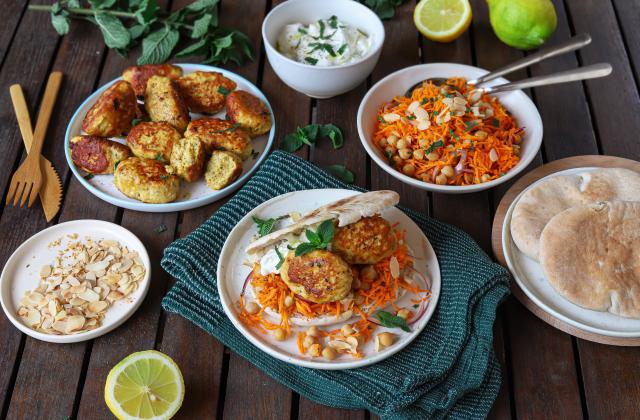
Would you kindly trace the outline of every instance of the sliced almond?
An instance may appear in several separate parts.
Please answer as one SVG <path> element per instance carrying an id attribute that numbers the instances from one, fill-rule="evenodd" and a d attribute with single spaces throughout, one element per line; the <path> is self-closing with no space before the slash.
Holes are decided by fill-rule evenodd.
<path id="1" fill-rule="evenodd" d="M 108 305 L 108 302 L 104 301 L 93 301 L 88 304 L 87 307 L 88 310 L 94 313 L 102 312 L 102 311 L 107 309 Z"/>
<path id="2" fill-rule="evenodd" d="M 400 276 L 400 268 L 399 263 L 396 257 L 393 255 L 390 259 L 389 264 L 389 268 L 391 276 L 395 279 L 399 278 Z"/>
<path id="3" fill-rule="evenodd" d="M 45 278 L 49 276 L 51 274 L 52 270 L 51 266 L 49 265 L 45 265 L 41 267 L 40 272 L 40 277 Z"/>

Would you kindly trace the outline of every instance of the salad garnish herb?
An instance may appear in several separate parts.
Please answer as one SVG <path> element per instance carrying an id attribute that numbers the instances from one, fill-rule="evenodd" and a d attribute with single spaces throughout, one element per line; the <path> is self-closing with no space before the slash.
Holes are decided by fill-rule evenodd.
<path id="1" fill-rule="evenodd" d="M 276 218 L 262 219 L 252 215 L 252 220 L 256 225 L 258 229 L 258 233 L 260 237 L 264 236 L 270 233 L 273 229 L 277 221 L 285 218 L 288 216 L 281 216 Z"/>
<path id="2" fill-rule="evenodd" d="M 399 328 L 406 332 L 412 332 L 405 318 L 400 317 L 383 310 L 381 310 L 376 312 L 376 316 L 382 326 L 389 328 Z"/>
<path id="3" fill-rule="evenodd" d="M 338 149 L 342 147 L 344 143 L 343 135 L 340 129 L 333 124 L 311 124 L 304 127 L 298 127 L 295 133 L 288 134 L 283 140 L 281 147 L 284 150 L 288 152 L 294 152 L 303 147 L 303 145 L 313 146 L 319 138 L 329 138 L 331 141 L 334 149 Z"/>
<path id="4" fill-rule="evenodd" d="M 444 141 L 442 140 L 438 140 L 430 145 L 425 151 L 425 154 L 428 154 L 432 152 L 436 149 L 444 146 Z"/>
<path id="5" fill-rule="evenodd" d="M 330 166 L 326 167 L 327 172 L 328 172 L 335 177 L 348 184 L 353 184 L 355 180 L 355 176 L 352 171 L 351 171 L 343 165 L 340 164 L 330 165 Z"/>
<path id="6" fill-rule="evenodd" d="M 301 256 L 311 252 L 317 249 L 326 249 L 333 239 L 334 233 L 334 225 L 332 220 L 325 220 L 320 224 L 315 232 L 309 229 L 305 230 L 305 234 L 309 242 L 304 242 L 298 245 L 295 250 L 295 256 Z"/>
<path id="7" fill-rule="evenodd" d="M 285 260 L 285 259 L 280 252 L 277 247 L 278 246 L 274 246 L 274 249 L 279 259 L 279 262 L 276 264 L 275 268 L 279 270 L 281 267 Z"/>

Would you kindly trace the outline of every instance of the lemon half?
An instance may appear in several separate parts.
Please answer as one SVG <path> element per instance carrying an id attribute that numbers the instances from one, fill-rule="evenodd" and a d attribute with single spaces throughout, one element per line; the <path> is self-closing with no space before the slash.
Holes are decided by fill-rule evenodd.
<path id="1" fill-rule="evenodd" d="M 184 381 L 178 366 L 171 358 L 160 352 L 153 350 L 132 353 L 118 363 L 109 373 L 105 384 L 105 402 L 113 414 L 119 419 L 149 419 L 153 420 L 170 419 L 181 407 L 184 395 Z"/>
<path id="2" fill-rule="evenodd" d="M 449 42 L 454 40 L 460 36 L 469 26 L 471 21 L 472 15 L 471 7 L 468 0 L 421 0 L 415 8 L 413 17 L 415 26 L 425 37 L 434 41 L 443 42 Z"/>

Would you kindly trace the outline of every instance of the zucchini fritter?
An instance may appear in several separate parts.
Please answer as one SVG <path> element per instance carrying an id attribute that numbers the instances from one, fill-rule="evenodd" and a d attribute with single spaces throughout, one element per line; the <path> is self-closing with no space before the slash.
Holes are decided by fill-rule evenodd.
<path id="1" fill-rule="evenodd" d="M 142 122 L 132 128 L 127 138 L 127 142 L 134 155 L 141 158 L 154 159 L 167 163 L 169 162 L 174 144 L 183 137 L 175 128 L 166 122 Z"/>
<path id="2" fill-rule="evenodd" d="M 188 182 L 193 182 L 201 178 L 203 174 L 205 159 L 206 156 L 205 147 L 199 139 L 191 137 L 192 138 L 184 138 L 179 140 L 174 144 L 170 159 L 171 171 L 183 179 Z"/>
<path id="3" fill-rule="evenodd" d="M 242 161 L 236 154 L 226 151 L 214 150 L 207 164 L 205 175 L 205 179 L 208 186 L 214 190 L 219 190 L 225 187 L 235 180 L 242 172 Z"/>
<path id="4" fill-rule="evenodd" d="M 226 102 L 227 117 L 233 122 L 238 124 L 249 132 L 252 138 L 263 134 L 269 131 L 272 125 L 271 114 L 265 104 L 259 99 L 246 91 L 238 90 L 227 95 Z"/>
<path id="5" fill-rule="evenodd" d="M 131 157 L 131 152 L 128 147 L 120 143 L 103 138 L 82 135 L 73 137 L 70 141 L 71 157 L 73 162 L 79 169 L 92 174 L 112 174 L 119 162 Z"/>
<path id="6" fill-rule="evenodd" d="M 332 250 L 343 257 L 349 264 L 374 264 L 393 254 L 397 247 L 397 240 L 391 224 L 386 220 L 378 215 L 371 217 L 365 217 L 354 223 L 341 227 L 336 228 L 332 244 Z"/>
<path id="7" fill-rule="evenodd" d="M 90 108 L 85 117 L 82 124 L 82 130 L 92 136 L 108 137 L 115 136 L 119 136 L 125 133 L 130 129 L 132 120 L 136 117 L 136 108 L 137 104 L 134 92 L 130 84 L 125 81 L 119 80 L 102 93 L 95 104 Z"/>
<path id="8" fill-rule="evenodd" d="M 294 251 L 290 251 L 287 255 L 280 271 L 282 279 L 292 291 L 306 299 L 316 303 L 325 303 L 338 301 L 344 298 L 351 290 L 353 278 L 350 266 L 338 255 L 326 250 L 315 250 L 307 254 L 296 257 Z"/>
<path id="9" fill-rule="evenodd" d="M 176 82 L 185 101 L 191 112 L 201 113 L 214 114 L 222 110 L 225 105 L 225 96 L 236 88 L 236 83 L 217 72 L 211 72 L 197 71 L 181 77 Z"/>
<path id="10" fill-rule="evenodd" d="M 167 172 L 164 164 L 155 160 L 132 157 L 123 161 L 117 166 L 114 177 L 114 185 L 125 195 L 131 198 L 147 203 L 165 203 L 174 201 L 179 195 L 180 182 L 178 177 Z"/>
<path id="11" fill-rule="evenodd" d="M 190 119 L 188 109 L 174 81 L 166 77 L 158 76 L 153 76 L 148 80 L 145 92 L 145 107 L 152 121 L 164 121 L 170 124 L 181 133 L 186 129 Z"/>
<path id="12" fill-rule="evenodd" d="M 194 137 L 202 141 L 205 146 L 207 153 L 211 153 L 215 150 L 224 150 L 235 153 L 240 156 L 242 160 L 246 160 L 251 154 L 252 150 L 252 143 L 249 133 L 238 125 L 223 119 L 213 118 L 205 118 L 192 121 L 189 124 L 185 133 L 185 137 Z"/>
<path id="13" fill-rule="evenodd" d="M 182 76 L 183 72 L 181 68 L 177 66 L 169 64 L 145 64 L 147 65 L 133 66 L 126 68 L 122 75 L 123 79 L 131 84 L 136 95 L 140 98 L 144 96 L 148 79 L 154 76 L 161 76 L 176 80 Z"/>

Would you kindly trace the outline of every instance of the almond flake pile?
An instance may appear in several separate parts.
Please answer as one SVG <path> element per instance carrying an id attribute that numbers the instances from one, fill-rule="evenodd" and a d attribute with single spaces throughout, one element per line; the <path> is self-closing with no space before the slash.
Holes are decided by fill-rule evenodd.
<path id="1" fill-rule="evenodd" d="M 87 238 L 84 242 L 77 241 L 69 243 L 64 250 L 59 251 L 52 265 L 44 265 L 40 271 L 40 285 L 34 290 L 25 292 L 17 313 L 25 324 L 37 331 L 56 335 L 81 333 L 100 327 L 106 312 L 113 303 L 126 297 L 136 290 L 145 275 L 145 267 L 137 252 L 129 250 L 113 240 L 103 240 L 96 242 Z"/>

